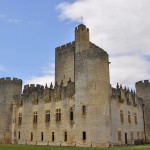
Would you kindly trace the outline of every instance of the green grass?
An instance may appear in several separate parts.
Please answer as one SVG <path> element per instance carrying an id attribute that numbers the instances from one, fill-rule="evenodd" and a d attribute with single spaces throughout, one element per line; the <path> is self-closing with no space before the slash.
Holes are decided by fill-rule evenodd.
<path id="1" fill-rule="evenodd" d="M 150 150 L 150 145 L 138 146 L 126 146 L 120 147 L 104 148 L 91 148 L 89 147 L 90 148 L 76 147 L 67 147 L 61 146 L 63 147 L 53 146 L 39 146 L 35 145 L 37 146 L 33 145 L 14 145 L 0 144 L 0 150 Z"/>

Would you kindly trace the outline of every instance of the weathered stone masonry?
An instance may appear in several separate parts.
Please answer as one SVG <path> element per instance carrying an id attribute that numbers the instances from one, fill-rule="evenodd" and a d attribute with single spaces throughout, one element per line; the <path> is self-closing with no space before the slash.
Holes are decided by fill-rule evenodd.
<path id="1" fill-rule="evenodd" d="M 5 143 L 33 144 L 46 145 L 63 145 L 80 146 L 107 147 L 111 145 L 130 144 L 143 140 L 148 142 L 150 139 L 150 123 L 149 119 L 150 95 L 150 84 L 147 80 L 143 82 L 141 81 L 136 83 L 136 93 L 117 84 L 116 88 L 111 87 L 109 76 L 109 57 L 106 51 L 90 42 L 89 29 L 84 25 L 82 24 L 75 28 L 75 41 L 62 46 L 55 49 L 55 85 L 45 86 L 30 84 L 32 85 L 25 85 L 22 93 L 22 82 L 20 79 L 2 78 L 0 80 L 0 142 Z"/>

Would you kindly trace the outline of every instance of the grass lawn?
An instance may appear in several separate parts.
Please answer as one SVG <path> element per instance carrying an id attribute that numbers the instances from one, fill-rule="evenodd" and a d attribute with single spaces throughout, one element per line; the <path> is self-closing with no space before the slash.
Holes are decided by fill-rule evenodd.
<path id="1" fill-rule="evenodd" d="M 75 147 L 65 147 L 61 146 L 63 147 L 53 146 L 39 146 L 35 145 L 37 146 L 31 145 L 14 145 L 0 144 L 0 150 L 150 150 L 150 145 L 138 146 L 127 146 L 121 147 L 105 148 L 91 148 Z"/>

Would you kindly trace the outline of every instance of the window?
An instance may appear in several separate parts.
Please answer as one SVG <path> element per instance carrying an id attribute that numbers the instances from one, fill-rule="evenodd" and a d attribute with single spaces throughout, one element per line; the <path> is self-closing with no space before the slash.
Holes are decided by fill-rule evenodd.
<path id="1" fill-rule="evenodd" d="M 130 135 L 131 140 L 133 140 L 134 139 L 133 134 L 133 130 L 132 132 L 131 130 Z"/>
<path id="2" fill-rule="evenodd" d="M 45 122 L 47 123 L 50 122 L 50 110 L 46 110 Z"/>
<path id="3" fill-rule="evenodd" d="M 41 132 L 41 140 L 42 142 L 44 137 L 43 132 Z"/>
<path id="4" fill-rule="evenodd" d="M 18 133 L 18 139 L 20 139 L 20 130 Z"/>
<path id="5" fill-rule="evenodd" d="M 64 135 L 64 142 L 67 142 L 67 132 L 65 130 Z"/>
<path id="6" fill-rule="evenodd" d="M 71 108 L 70 111 L 70 121 L 73 121 L 73 108 Z"/>
<path id="7" fill-rule="evenodd" d="M 131 123 L 131 118 L 130 111 L 128 111 L 128 123 Z"/>
<path id="8" fill-rule="evenodd" d="M 52 141 L 53 143 L 55 139 L 54 135 L 54 132 L 52 132 Z"/>
<path id="9" fill-rule="evenodd" d="M 61 109 L 56 109 L 56 122 L 62 121 L 61 120 Z"/>
<path id="10" fill-rule="evenodd" d="M 22 123 L 22 113 L 19 113 L 18 120 L 18 125 L 20 126 Z"/>
<path id="11" fill-rule="evenodd" d="M 33 141 L 33 132 L 31 132 L 31 141 Z"/>
<path id="12" fill-rule="evenodd" d="M 86 105 L 82 106 L 82 114 L 85 115 L 86 115 L 86 106 L 84 106 Z"/>
<path id="13" fill-rule="evenodd" d="M 86 138 L 86 132 L 83 132 L 83 139 L 85 142 Z"/>
<path id="14" fill-rule="evenodd" d="M 137 113 L 134 113 L 134 119 L 136 125 L 137 123 Z"/>
<path id="15" fill-rule="evenodd" d="M 141 139 L 142 139 L 146 138 L 144 136 L 144 131 L 141 131 Z"/>
<path id="16" fill-rule="evenodd" d="M 118 131 L 118 141 L 122 141 L 121 135 L 121 131 Z"/>
<path id="17" fill-rule="evenodd" d="M 121 125 L 124 121 L 123 112 L 123 110 L 120 110 L 120 119 Z"/>
<path id="18" fill-rule="evenodd" d="M 140 140 L 140 132 L 138 130 L 137 135 L 137 140 Z"/>
<path id="19" fill-rule="evenodd" d="M 34 124 L 37 124 L 37 119 L 38 115 L 37 112 L 34 112 L 33 121 Z"/>

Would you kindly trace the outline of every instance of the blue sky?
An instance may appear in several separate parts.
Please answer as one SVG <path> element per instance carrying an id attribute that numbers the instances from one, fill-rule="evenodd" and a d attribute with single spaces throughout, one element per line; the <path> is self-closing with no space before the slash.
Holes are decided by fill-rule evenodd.
<path id="1" fill-rule="evenodd" d="M 5 0 L 0 0 L 0 61 L 1 69 L 0 76 L 3 77 L 7 76 L 20 78 L 24 80 L 30 79 L 30 77 L 35 76 L 41 76 L 43 73 L 42 68 L 47 67 L 55 61 L 55 47 L 56 47 L 65 43 L 73 40 L 73 35 L 74 23 L 64 22 L 60 20 L 58 16 L 59 12 L 56 8 L 58 4 L 62 2 L 61 0 L 54 0 L 56 1 L 48 0 Z"/>
<path id="2" fill-rule="evenodd" d="M 0 77 L 14 77 L 21 78 L 24 82 L 24 84 L 31 83 L 50 84 L 54 79 L 55 47 L 57 47 L 74 40 L 74 29 L 80 22 L 82 15 L 84 19 L 83 22 L 90 30 L 90 38 L 92 42 L 105 49 L 109 53 L 111 62 L 110 69 L 110 74 L 111 84 L 115 86 L 117 82 L 132 87 L 136 81 L 147 79 L 150 79 L 150 23 L 150 0 L 121 0 L 64 0 L 0 0 Z"/>

